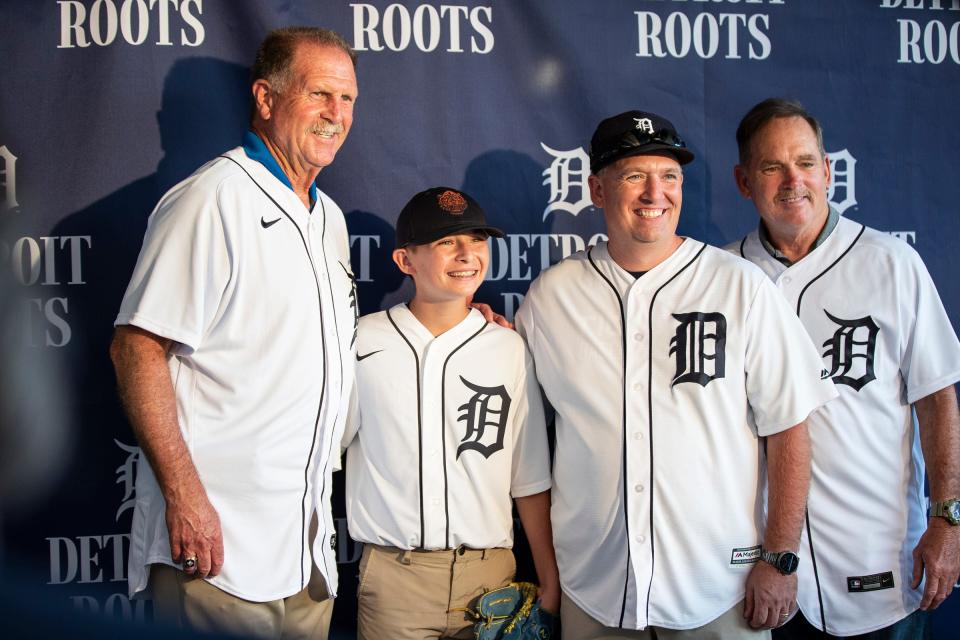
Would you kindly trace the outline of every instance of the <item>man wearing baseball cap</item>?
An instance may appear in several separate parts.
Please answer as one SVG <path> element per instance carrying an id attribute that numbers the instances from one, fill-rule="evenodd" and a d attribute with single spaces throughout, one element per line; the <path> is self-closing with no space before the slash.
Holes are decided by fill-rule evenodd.
<path id="1" fill-rule="evenodd" d="M 563 595 L 561 607 L 563 638 L 679 638 L 763 638 L 789 615 L 796 593 L 795 565 L 809 476 L 809 443 L 804 420 L 810 412 L 837 395 L 830 384 L 821 381 L 819 354 L 801 335 L 798 320 L 759 269 L 722 251 L 676 233 L 682 202 L 683 167 L 695 158 L 669 120 L 650 112 L 630 111 L 601 121 L 591 139 L 591 199 L 602 210 L 609 239 L 574 255 L 542 273 L 532 285 L 517 315 L 518 330 L 526 337 L 545 396 L 556 411 L 556 444 L 551 514 Z"/>
<path id="2" fill-rule="evenodd" d="M 531 358 L 517 333 L 489 322 L 467 303 L 483 281 L 489 263 L 487 236 L 503 237 L 501 231 L 487 224 L 483 210 L 470 195 L 449 187 L 435 187 L 416 194 L 403 209 L 397 221 L 394 260 L 400 270 L 414 279 L 416 290 L 412 301 L 361 318 L 358 330 L 357 389 L 342 445 L 347 448 L 346 491 L 347 518 L 351 537 L 364 543 L 358 592 L 358 638 L 367 639 L 473 638 L 473 619 L 468 612 L 483 593 L 509 584 L 514 576 L 512 496 L 530 544 L 540 584 L 542 607 L 555 613 L 559 606 L 559 586 L 550 530 L 550 469 L 543 409 Z"/>

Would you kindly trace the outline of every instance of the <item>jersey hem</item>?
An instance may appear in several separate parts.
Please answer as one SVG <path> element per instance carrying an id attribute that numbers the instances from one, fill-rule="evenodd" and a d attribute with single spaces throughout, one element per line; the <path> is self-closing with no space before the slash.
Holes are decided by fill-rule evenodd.
<path id="1" fill-rule="evenodd" d="M 832 635 L 844 637 L 869 633 L 888 627 L 899 622 L 915 612 L 919 609 L 919 603 L 901 615 L 896 616 L 879 623 L 853 629 L 841 629 L 828 624 L 825 633 Z M 799 610 L 809 624 L 819 631 L 825 632 L 820 622 L 820 615 L 812 617 L 800 606 Z"/>
<path id="2" fill-rule="evenodd" d="M 597 615 L 592 608 L 586 605 L 577 597 L 561 585 L 562 592 L 584 612 L 596 621 L 607 627 L 629 630 L 642 631 L 652 626 L 673 630 L 689 630 L 701 627 L 715 620 L 745 598 L 745 591 L 739 592 L 738 596 L 730 602 L 722 606 L 716 613 L 710 614 L 692 623 L 680 623 L 659 619 L 650 618 L 645 626 L 640 626 L 636 624 L 619 626 L 617 620 L 611 620 Z"/>
<path id="3" fill-rule="evenodd" d="M 663 620 L 659 620 L 651 618 L 648 622 L 648 626 L 655 626 L 673 630 L 692 630 L 706 625 L 717 619 L 739 603 L 745 599 L 745 591 L 742 591 L 737 597 L 721 606 L 719 610 L 691 623 L 679 623 Z"/>
<path id="4" fill-rule="evenodd" d="M 204 579 L 211 585 L 233 596 L 252 602 L 270 602 L 292 596 L 300 592 L 303 588 L 297 587 L 294 591 L 283 590 L 277 595 L 267 596 L 245 592 L 223 581 L 217 577 L 210 579 Z M 149 582 L 150 566 L 154 564 L 163 564 L 181 570 L 179 566 L 175 564 L 168 558 L 154 557 L 144 561 L 143 566 L 144 579 L 135 588 L 131 586 L 129 595 L 132 598 L 147 590 Z M 321 574 L 325 582 L 329 585 L 330 578 Z M 331 592 L 331 598 L 335 596 Z"/>

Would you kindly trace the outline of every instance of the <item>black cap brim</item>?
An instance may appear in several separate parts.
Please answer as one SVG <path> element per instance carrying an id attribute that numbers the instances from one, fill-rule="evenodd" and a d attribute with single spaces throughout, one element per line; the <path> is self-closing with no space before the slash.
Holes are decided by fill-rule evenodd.
<path id="1" fill-rule="evenodd" d="M 481 231 L 493 237 L 501 238 L 505 236 L 504 232 L 496 227 L 488 226 L 480 226 L 465 224 L 461 224 L 433 230 L 429 233 L 423 234 L 414 241 L 408 242 L 396 248 L 402 248 L 406 246 L 427 244 L 448 236 L 464 234 L 471 232 Z"/>
<path id="2" fill-rule="evenodd" d="M 650 143 L 641 147 L 637 147 L 623 150 L 622 153 L 615 154 L 606 159 L 601 163 L 591 166 L 591 172 L 595 174 L 607 166 L 616 162 L 620 159 L 642 155 L 648 155 L 652 153 L 666 153 L 672 155 L 681 166 L 688 164 L 695 159 L 695 155 L 687 149 L 659 143 Z"/>

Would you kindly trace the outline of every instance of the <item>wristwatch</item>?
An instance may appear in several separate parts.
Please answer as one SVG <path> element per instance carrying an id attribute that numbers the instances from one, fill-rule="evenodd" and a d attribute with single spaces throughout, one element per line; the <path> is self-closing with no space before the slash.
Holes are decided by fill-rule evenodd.
<path id="1" fill-rule="evenodd" d="M 943 501 L 933 502 L 930 507 L 930 516 L 942 517 L 947 520 L 950 525 L 960 525 L 960 499 L 953 498 Z"/>
<path id="2" fill-rule="evenodd" d="M 761 559 L 776 568 L 782 575 L 791 575 L 796 572 L 799 564 L 799 559 L 797 555 L 791 551 L 772 552 L 762 548 L 761 551 Z"/>

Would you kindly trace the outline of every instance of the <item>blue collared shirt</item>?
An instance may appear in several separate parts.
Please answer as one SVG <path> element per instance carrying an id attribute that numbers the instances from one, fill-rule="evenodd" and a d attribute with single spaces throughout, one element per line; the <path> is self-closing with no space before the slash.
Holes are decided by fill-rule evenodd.
<path id="1" fill-rule="evenodd" d="M 242 147 L 247 156 L 251 159 L 259 162 L 284 185 L 293 190 L 292 183 L 282 169 L 263 141 L 257 134 L 249 129 L 244 135 L 242 143 Z M 317 187 L 315 182 L 310 184 L 309 195 L 311 206 L 317 201 Z"/>

